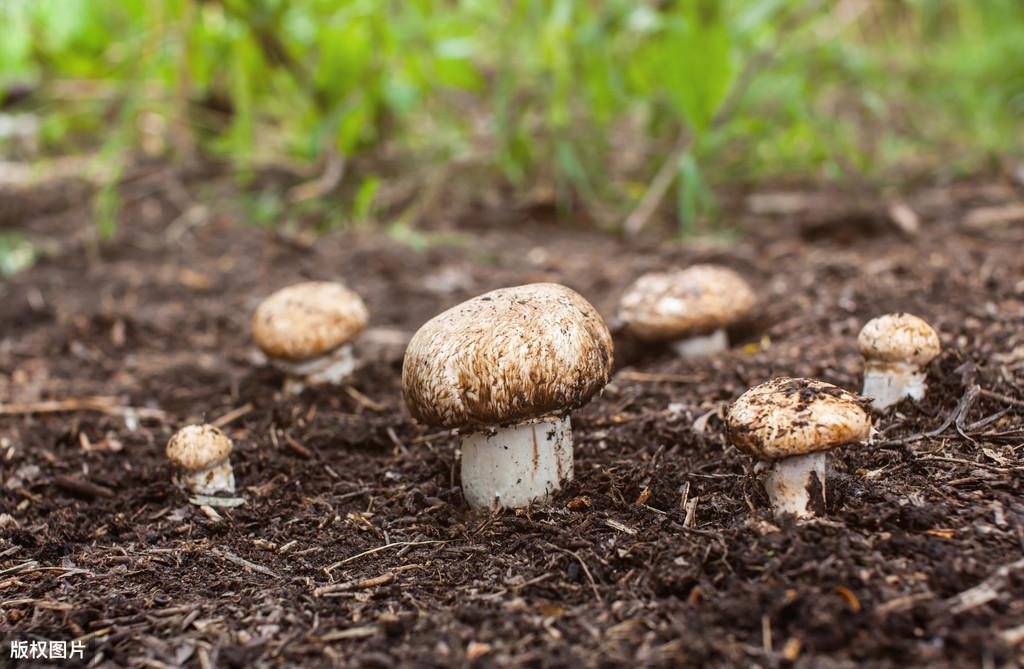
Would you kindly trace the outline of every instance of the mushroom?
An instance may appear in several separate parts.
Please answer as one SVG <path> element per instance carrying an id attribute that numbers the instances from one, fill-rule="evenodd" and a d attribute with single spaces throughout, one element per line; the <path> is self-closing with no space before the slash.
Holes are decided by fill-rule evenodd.
<path id="1" fill-rule="evenodd" d="M 728 408 L 727 431 L 730 444 L 760 460 L 759 469 L 763 469 L 763 482 L 777 517 L 790 512 L 800 518 L 812 517 L 823 512 L 826 495 L 826 452 L 838 446 L 864 442 L 870 438 L 872 426 L 862 398 L 851 392 L 821 381 L 803 378 L 778 378 L 748 389 Z"/>
<path id="2" fill-rule="evenodd" d="M 907 313 L 896 313 L 880 316 L 867 322 L 858 336 L 858 347 L 865 363 L 863 395 L 872 399 L 872 407 L 880 410 L 895 404 L 907 396 L 919 401 L 924 397 L 926 389 L 926 366 L 940 353 L 941 347 L 937 333 L 925 320 Z"/>
<path id="3" fill-rule="evenodd" d="M 682 270 L 648 273 L 637 279 L 622 296 L 619 306 L 619 317 L 629 332 L 639 340 L 646 342 L 669 342 L 680 357 L 695 357 L 708 355 L 725 350 L 728 344 L 725 328 L 748 315 L 755 303 L 754 293 L 744 279 L 731 269 L 716 265 L 698 264 Z"/>
<path id="4" fill-rule="evenodd" d="M 235 480 L 229 457 L 233 447 L 231 440 L 219 429 L 211 425 L 187 425 L 173 435 L 166 446 L 166 455 L 177 470 L 175 481 L 181 488 L 189 488 L 197 494 L 212 495 L 220 492 L 235 493 Z"/>
<path id="5" fill-rule="evenodd" d="M 328 282 L 306 282 L 284 288 L 272 294 L 259 305 L 252 319 L 252 333 L 256 343 L 286 376 L 285 393 L 298 394 L 308 385 L 339 383 L 355 369 L 355 360 L 350 342 L 364 327 L 368 318 L 367 310 L 360 296 L 341 284 Z"/>
<path id="6" fill-rule="evenodd" d="M 473 508 L 520 507 L 551 494 L 573 477 L 572 437 L 569 413 L 585 404 L 607 384 L 612 367 L 613 343 L 607 326 L 593 306 L 573 290 L 553 283 L 539 283 L 494 290 L 460 304 L 431 319 L 418 330 L 406 348 L 402 376 L 405 401 L 414 417 L 425 424 L 460 430 L 462 486 L 467 503 Z"/>

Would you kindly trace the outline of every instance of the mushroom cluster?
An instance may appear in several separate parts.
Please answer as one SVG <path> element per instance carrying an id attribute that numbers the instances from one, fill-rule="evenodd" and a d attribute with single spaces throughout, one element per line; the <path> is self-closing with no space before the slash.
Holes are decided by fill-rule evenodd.
<path id="1" fill-rule="evenodd" d="M 574 477 L 571 414 L 603 390 L 613 371 L 613 341 L 607 325 L 593 305 L 575 291 L 555 283 L 536 283 L 495 290 L 458 304 L 423 324 L 406 345 L 401 376 L 404 400 L 412 416 L 423 424 L 457 431 L 461 454 L 461 475 L 464 497 L 470 508 L 520 508 L 549 496 Z M 827 452 L 837 447 L 868 442 L 874 429 L 866 405 L 880 410 L 906 397 L 923 398 L 927 366 L 940 352 L 939 337 L 926 322 L 910 314 L 896 312 L 870 320 L 859 334 L 858 345 L 865 362 L 863 396 L 812 378 L 776 378 L 750 388 L 732 403 L 725 418 L 728 443 L 758 459 L 757 468 L 776 514 L 807 518 L 823 513 L 827 496 Z M 286 376 L 285 390 L 293 394 L 312 384 L 339 383 L 357 367 L 351 343 L 368 321 L 367 308 L 358 294 L 335 282 L 305 282 L 279 290 L 261 302 L 252 319 L 253 340 Z M 640 341 L 669 343 L 680 357 L 703 356 L 724 349 L 728 344 L 725 328 L 749 316 L 755 305 L 754 292 L 743 278 L 726 267 L 696 264 L 684 270 L 650 273 L 639 277 L 622 296 L 617 313 L 631 334 Z M 235 492 L 235 482 L 230 460 L 232 441 L 214 425 L 190 425 L 175 433 L 165 448 L 180 486 L 203 496 Z"/>

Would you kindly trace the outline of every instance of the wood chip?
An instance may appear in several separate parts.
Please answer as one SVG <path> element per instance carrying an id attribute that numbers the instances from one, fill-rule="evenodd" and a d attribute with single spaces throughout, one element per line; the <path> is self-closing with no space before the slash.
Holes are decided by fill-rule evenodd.
<path id="1" fill-rule="evenodd" d="M 53 481 L 56 486 L 64 490 L 73 494 L 89 498 L 94 498 L 99 497 L 110 498 L 114 497 L 114 492 L 108 488 L 85 480 L 64 476 L 57 476 Z"/>
<path id="2" fill-rule="evenodd" d="M 203 506 L 223 508 L 234 508 L 245 504 L 245 499 L 241 497 L 218 497 L 206 495 L 201 495 L 197 494 L 189 498 L 190 503 L 199 506 Z"/>
<path id="3" fill-rule="evenodd" d="M 980 228 L 1010 224 L 1024 221 L 1024 203 L 1011 203 L 1006 205 L 977 208 L 969 211 L 964 220 L 966 226 L 972 228 Z"/>
<path id="4" fill-rule="evenodd" d="M 605 519 L 604 524 L 611 528 L 630 535 L 637 535 L 637 530 L 624 524 L 612 519 Z"/>
<path id="5" fill-rule="evenodd" d="M 319 639 L 322 642 L 330 642 L 344 640 L 368 638 L 375 635 L 377 630 L 377 625 L 369 625 L 365 626 L 351 628 L 329 632 L 320 636 Z"/>

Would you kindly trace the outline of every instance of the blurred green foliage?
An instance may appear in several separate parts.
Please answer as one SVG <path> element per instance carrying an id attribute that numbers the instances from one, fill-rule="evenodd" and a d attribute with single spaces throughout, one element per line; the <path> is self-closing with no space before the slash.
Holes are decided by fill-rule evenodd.
<path id="1" fill-rule="evenodd" d="M 593 217 L 614 226 L 640 201 L 653 177 L 669 161 L 678 222 L 687 225 L 713 212 L 712 187 L 723 182 L 794 176 L 877 180 L 926 169 L 948 174 L 973 169 L 995 156 L 1021 153 L 1024 107 L 1024 3 L 1017 0 L 658 0 L 377 1 L 373 0 L 7 0 L 0 4 L 0 91 L 18 85 L 36 89 L 26 102 L 12 107 L 40 114 L 43 151 L 94 150 L 114 164 L 140 152 L 182 158 L 198 152 L 227 159 L 244 175 L 257 164 L 279 161 L 319 164 L 329 154 L 372 167 L 346 172 L 351 220 L 374 217 L 380 189 L 395 169 L 426 174 L 446 164 L 470 165 L 476 188 L 506 181 L 523 190 L 549 184 L 560 208 L 585 208 Z M 117 195 L 107 188 L 98 199 L 103 221 L 111 219 Z"/>

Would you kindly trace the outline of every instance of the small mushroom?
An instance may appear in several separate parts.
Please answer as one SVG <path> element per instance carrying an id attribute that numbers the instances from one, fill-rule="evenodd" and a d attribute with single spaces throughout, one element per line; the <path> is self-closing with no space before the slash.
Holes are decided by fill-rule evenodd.
<path id="1" fill-rule="evenodd" d="M 824 382 L 803 378 L 778 378 L 748 389 L 728 409 L 727 430 L 730 443 L 739 449 L 758 458 L 763 472 L 763 482 L 777 517 L 790 512 L 800 518 L 807 518 L 823 512 L 826 495 L 826 452 L 838 446 L 864 442 L 870 438 L 872 428 L 870 418 L 863 405 L 863 399 L 853 393 Z"/>
<path id="2" fill-rule="evenodd" d="M 873 407 L 880 410 L 895 404 L 905 397 L 921 400 L 926 392 L 926 366 L 942 351 L 937 333 L 926 321 L 908 313 L 895 313 L 874 318 L 866 323 L 858 336 L 858 348 L 865 362 L 864 383 L 862 395 L 871 399 Z"/>
<path id="3" fill-rule="evenodd" d="M 427 425 L 460 429 L 462 485 L 467 503 L 473 508 L 520 507 L 551 494 L 574 476 L 570 412 L 588 402 L 608 381 L 612 367 L 613 343 L 605 322 L 590 303 L 569 288 L 548 282 L 495 290 L 450 308 L 423 325 L 411 340 L 405 354 L 402 377 L 405 401 L 414 417 Z"/>
<path id="4" fill-rule="evenodd" d="M 298 394 L 308 385 L 339 383 L 355 369 L 355 360 L 350 343 L 366 324 L 368 317 L 367 310 L 360 296 L 341 284 L 328 282 L 306 282 L 284 288 L 272 294 L 259 305 L 252 319 L 252 334 L 256 343 L 286 376 L 285 391 L 289 394 Z"/>
<path id="5" fill-rule="evenodd" d="M 169 441 L 166 447 L 166 455 L 176 469 L 175 481 L 180 487 L 190 489 L 195 493 L 205 495 L 213 495 L 220 492 L 235 493 L 235 480 L 229 457 L 233 447 L 231 440 L 219 429 L 211 425 L 189 425 L 176 432 Z"/>
<path id="6" fill-rule="evenodd" d="M 720 266 L 702 264 L 676 271 L 648 273 L 636 280 L 622 296 L 619 306 L 619 318 L 634 337 L 643 342 L 670 342 L 676 353 L 683 358 L 705 356 L 725 350 L 729 346 L 725 328 L 747 316 L 755 304 L 755 295 L 746 281 L 733 270 Z"/>

